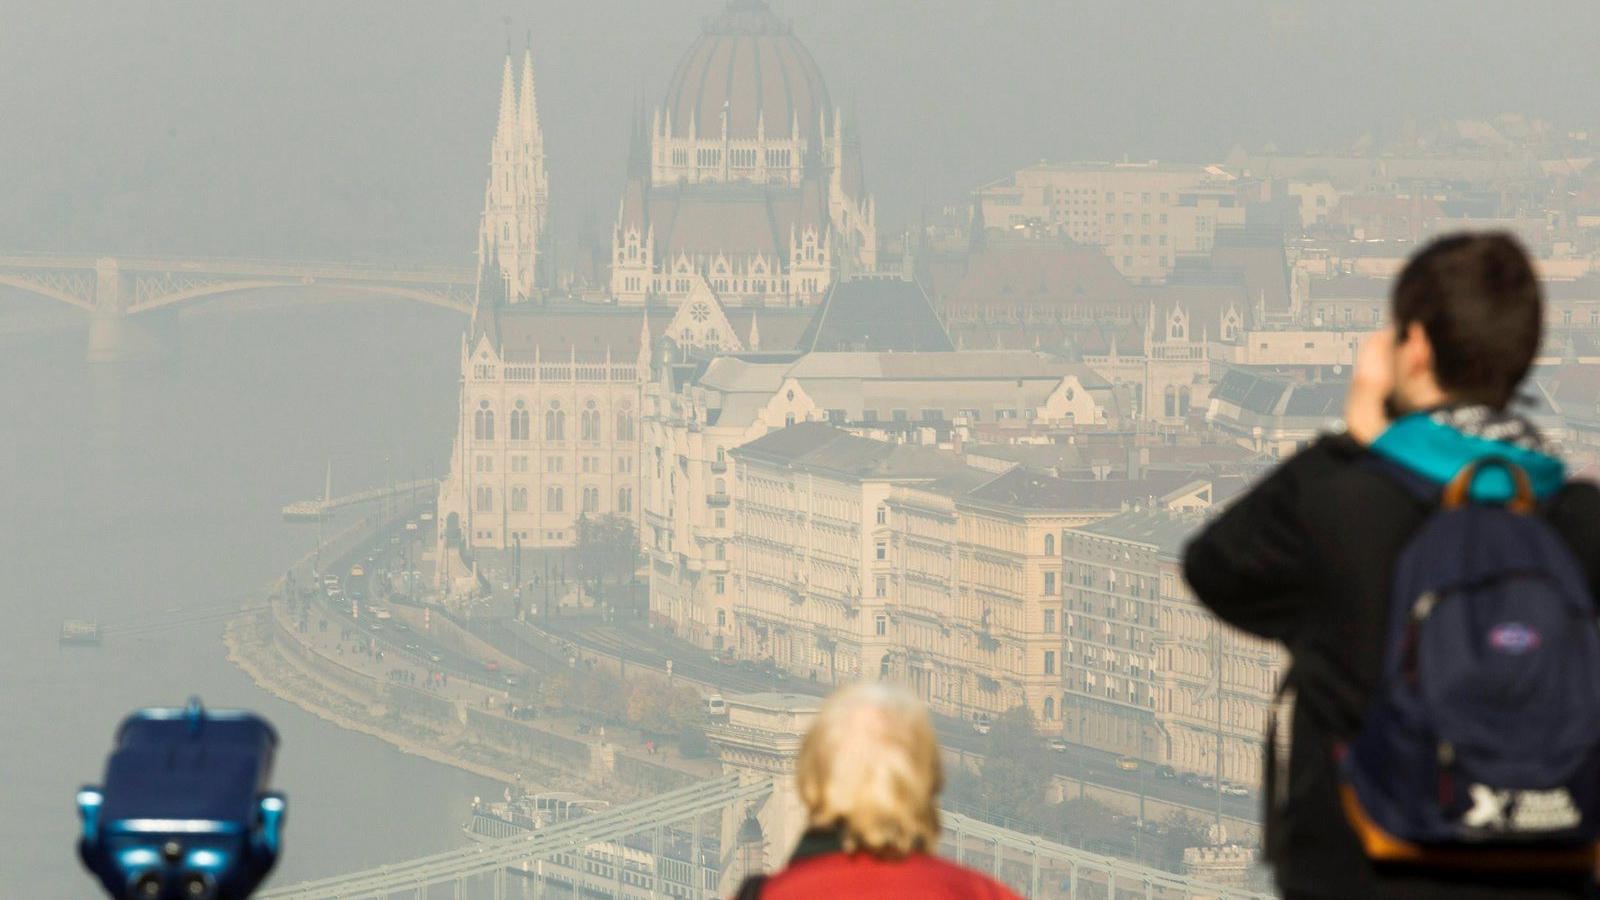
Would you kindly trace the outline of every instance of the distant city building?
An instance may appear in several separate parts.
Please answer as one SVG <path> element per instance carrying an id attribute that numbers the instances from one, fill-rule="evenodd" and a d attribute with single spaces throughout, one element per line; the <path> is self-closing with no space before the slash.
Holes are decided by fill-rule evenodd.
<path id="1" fill-rule="evenodd" d="M 1245 224 L 1245 210 L 1237 195 L 1236 179 L 1219 167 L 1149 163 L 1040 163 L 1020 169 L 1004 182 L 982 189 L 983 220 L 989 228 L 1056 235 L 1100 249 L 1124 276 L 1137 281 L 1157 281 L 1167 277 L 1182 256 L 1209 254 L 1217 227 Z"/>
<path id="2" fill-rule="evenodd" d="M 762 0 L 731 0 L 681 59 L 650 122 L 636 122 L 630 166 L 611 240 L 611 294 L 621 304 L 680 303 L 702 279 L 724 304 L 764 306 L 814 303 L 821 299 L 838 270 L 871 271 L 877 267 L 876 206 L 863 187 L 859 146 L 829 95 L 823 76 L 808 50 Z"/>
<path id="3" fill-rule="evenodd" d="M 801 422 L 828 423 L 905 441 L 924 429 L 948 435 L 959 420 L 1075 423 L 1083 427 L 1102 427 L 1115 402 L 1110 385 L 1084 365 L 1042 354 L 1016 351 L 954 352 L 916 285 L 878 278 L 837 283 L 791 352 L 683 354 L 665 345 L 655 379 L 646 391 L 645 440 L 646 454 L 643 543 L 650 560 L 651 613 L 681 636 L 711 649 L 731 645 L 734 633 L 728 552 L 736 528 L 738 463 L 732 451 L 769 433 Z M 848 347 L 852 350 L 800 352 L 814 347 Z"/>
<path id="4" fill-rule="evenodd" d="M 1228 628 L 1193 600 L 1181 572 L 1182 546 L 1201 523 L 1201 517 L 1161 503 L 1068 530 L 1063 540 L 1064 630 L 1062 637 L 1062 735 L 1075 742 L 1170 765 L 1179 770 L 1215 777 L 1221 745 L 1221 778 L 1245 785 L 1258 785 L 1261 771 L 1260 744 L 1270 705 L 1287 657 L 1281 647 Z"/>

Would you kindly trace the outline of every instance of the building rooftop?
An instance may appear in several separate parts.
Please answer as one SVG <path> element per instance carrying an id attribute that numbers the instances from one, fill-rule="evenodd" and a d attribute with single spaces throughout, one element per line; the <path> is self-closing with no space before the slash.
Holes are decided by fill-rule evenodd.
<path id="1" fill-rule="evenodd" d="M 922 446 L 890 443 L 860 437 L 825 423 L 805 422 L 772 432 L 733 450 L 735 457 L 827 473 L 848 480 L 931 480 L 949 475 L 964 468 L 955 454 Z"/>
<path id="2" fill-rule="evenodd" d="M 1203 517 L 1196 515 L 1176 515 L 1164 510 L 1134 510 L 1073 529 L 1077 532 L 1154 547 L 1164 557 L 1178 559 L 1189 538 L 1203 524 Z"/>
<path id="3" fill-rule="evenodd" d="M 837 280 L 831 285 L 815 315 L 796 345 L 804 351 L 877 351 L 884 352 L 953 351 L 955 347 L 939 321 L 927 296 L 916 282 L 899 278 L 864 277 Z"/>
<path id="4" fill-rule="evenodd" d="M 1226 373 L 1212 390 L 1211 399 L 1235 405 L 1243 412 L 1265 417 L 1336 418 L 1342 414 L 1343 401 L 1349 385 L 1343 382 L 1291 382 L 1235 368 Z"/>

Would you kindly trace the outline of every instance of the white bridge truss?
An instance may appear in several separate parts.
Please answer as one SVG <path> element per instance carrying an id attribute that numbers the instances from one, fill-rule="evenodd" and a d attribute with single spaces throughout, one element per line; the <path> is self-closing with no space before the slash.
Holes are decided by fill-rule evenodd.
<path id="1" fill-rule="evenodd" d="M 562 895 L 629 900 L 703 900 L 733 889 L 717 882 L 737 848 L 719 846 L 714 860 L 701 844 L 700 817 L 739 812 L 770 797 L 774 786 L 768 778 L 742 784 L 737 776 L 729 775 L 543 828 L 399 864 L 270 890 L 259 895 L 260 900 L 385 900 L 395 896 L 425 900 L 436 885 L 455 898 L 508 896 L 507 876 L 514 870 L 562 888 Z M 1026 897 L 1099 900 L 1270 900 L 1269 895 L 1209 883 L 1062 845 L 945 811 L 939 853 L 998 878 Z M 682 840 L 686 832 L 672 826 L 689 822 L 690 853 L 667 853 L 669 831 Z M 653 852 L 630 851 L 647 835 Z"/>

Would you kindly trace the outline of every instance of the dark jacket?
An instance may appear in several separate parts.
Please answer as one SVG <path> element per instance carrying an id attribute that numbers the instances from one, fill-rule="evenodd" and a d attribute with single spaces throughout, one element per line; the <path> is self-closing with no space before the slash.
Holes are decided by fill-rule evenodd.
<path id="1" fill-rule="evenodd" d="M 1266 855 L 1286 896 L 1371 898 L 1447 896 L 1454 900 L 1482 897 L 1567 897 L 1582 892 L 1582 880 L 1567 876 L 1498 880 L 1477 874 L 1459 878 L 1451 873 L 1376 871 L 1361 852 L 1337 802 L 1333 745 L 1353 736 L 1380 677 L 1392 571 L 1403 545 L 1428 514 L 1430 505 L 1380 468 L 1362 460 L 1371 452 L 1343 435 L 1323 438 L 1284 463 L 1201 531 L 1185 549 L 1185 575 L 1197 598 L 1230 625 L 1286 645 L 1292 660 L 1279 705 L 1278 744 L 1289 752 L 1267 750 L 1266 797 Z M 1541 511 L 1573 547 L 1593 586 L 1600 585 L 1600 490 L 1587 483 L 1570 483 L 1543 501 Z"/>
<path id="2" fill-rule="evenodd" d="M 1018 900 L 1017 895 L 1000 883 L 977 872 L 929 853 L 915 853 L 901 859 L 883 859 L 864 852 L 846 853 L 837 831 L 814 830 L 804 833 L 786 868 L 774 874 L 747 879 L 737 895 L 738 900 L 799 900 L 803 898 L 825 898 L 829 900 L 912 897 L 936 900 Z"/>

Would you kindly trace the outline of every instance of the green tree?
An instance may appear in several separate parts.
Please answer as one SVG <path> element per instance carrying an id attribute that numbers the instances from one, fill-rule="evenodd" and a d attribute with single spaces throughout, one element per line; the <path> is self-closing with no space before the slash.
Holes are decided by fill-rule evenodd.
<path id="1" fill-rule="evenodd" d="M 976 807 L 983 814 L 997 820 L 1001 817 L 1035 825 L 1047 820 L 1050 779 L 1047 751 L 1035 729 L 1031 712 L 1026 706 L 1016 706 L 997 717 L 988 736 L 985 758 L 978 771 L 978 794 Z"/>
<path id="2" fill-rule="evenodd" d="M 603 599 L 606 583 L 620 584 L 631 582 L 635 575 L 642 557 L 637 531 L 630 520 L 622 516 L 610 515 L 592 517 L 585 515 L 578 519 L 576 545 L 574 550 L 578 576 L 596 600 Z"/>

